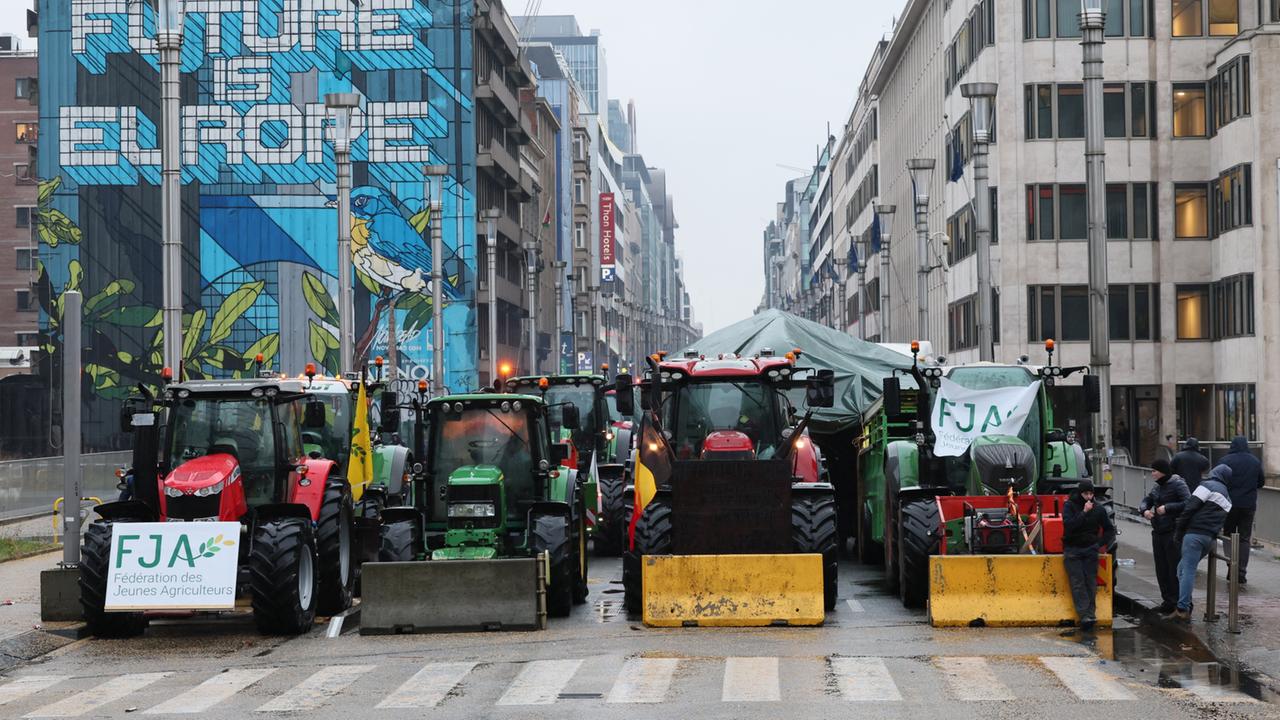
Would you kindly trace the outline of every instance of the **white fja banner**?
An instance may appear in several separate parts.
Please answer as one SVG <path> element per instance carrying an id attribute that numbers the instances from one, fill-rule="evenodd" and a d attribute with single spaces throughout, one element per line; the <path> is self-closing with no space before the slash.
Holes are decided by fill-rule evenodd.
<path id="1" fill-rule="evenodd" d="M 105 606 L 106 611 L 125 611 L 171 609 L 194 610 L 234 610 L 241 525 L 237 522 L 151 522 L 151 523 L 114 523 Z"/>
<path id="2" fill-rule="evenodd" d="M 993 434 L 1015 436 L 1019 433 L 1033 407 L 1041 384 L 1038 380 L 1025 387 L 1008 387 L 979 390 L 968 389 L 944 377 L 936 394 L 932 409 L 932 422 L 935 438 L 934 455 L 944 457 L 961 456 L 977 437 Z"/>

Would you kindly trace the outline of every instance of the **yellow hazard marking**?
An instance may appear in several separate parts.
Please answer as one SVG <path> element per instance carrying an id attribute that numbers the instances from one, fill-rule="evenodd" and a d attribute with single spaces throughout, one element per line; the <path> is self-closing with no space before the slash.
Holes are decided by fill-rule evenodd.
<path id="1" fill-rule="evenodd" d="M 643 622 L 654 627 L 716 626 L 820 625 L 825 617 L 822 555 L 817 554 L 779 554 L 775 555 L 714 555 L 644 556 L 642 564 Z"/>
<path id="2" fill-rule="evenodd" d="M 930 557 L 929 615 L 933 626 L 1055 626 L 1078 620 L 1061 555 L 956 555 Z M 1103 555 L 1104 562 L 1100 564 L 1096 597 L 1096 619 L 1099 626 L 1111 626 L 1113 581 L 1109 556 Z"/>

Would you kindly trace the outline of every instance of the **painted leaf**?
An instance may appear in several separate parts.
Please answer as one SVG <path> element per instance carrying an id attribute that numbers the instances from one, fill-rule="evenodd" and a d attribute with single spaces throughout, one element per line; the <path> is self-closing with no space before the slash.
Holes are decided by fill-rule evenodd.
<path id="1" fill-rule="evenodd" d="M 433 303 L 429 298 L 427 301 L 419 305 L 406 314 L 402 327 L 405 333 L 410 334 L 420 331 L 425 330 L 432 317 L 432 309 Z"/>
<path id="2" fill-rule="evenodd" d="M 39 205 L 45 205 L 50 202 L 54 193 L 60 186 L 62 181 L 60 176 L 56 176 L 40 183 L 39 185 L 37 201 Z"/>
<path id="3" fill-rule="evenodd" d="M 336 327 L 339 323 L 339 318 L 336 306 L 328 291 L 317 277 L 311 273 L 304 271 L 302 281 L 304 297 L 310 309 L 323 321 Z"/>
<path id="4" fill-rule="evenodd" d="M 223 538 L 223 534 L 219 534 L 214 537 L 212 541 L 214 544 L 218 544 L 222 542 Z"/>
<path id="5" fill-rule="evenodd" d="M 191 358 L 195 351 L 196 347 L 202 336 L 207 315 L 204 309 L 201 309 L 189 316 L 189 320 L 184 328 L 183 353 L 183 358 Z"/>
<path id="6" fill-rule="evenodd" d="M 410 219 L 410 223 L 419 234 L 425 234 L 429 228 L 430 220 L 430 207 L 428 206 L 422 210 L 414 214 Z"/>
<path id="7" fill-rule="evenodd" d="M 330 353 L 338 349 L 339 343 L 330 331 L 318 324 L 313 320 L 309 320 L 309 343 L 313 359 L 328 369 L 326 360 Z"/>
<path id="8" fill-rule="evenodd" d="M 367 275 L 359 269 L 356 269 L 356 275 L 360 282 L 371 295 L 378 296 L 382 293 L 382 288 Z M 336 320 L 330 324 L 337 325 Z"/>
<path id="9" fill-rule="evenodd" d="M 141 328 L 153 326 L 159 324 L 162 318 L 162 312 L 153 308 L 143 307 L 126 307 L 107 311 L 98 317 L 101 322 L 119 327 Z"/>
<path id="10" fill-rule="evenodd" d="M 68 274 L 69 278 L 66 286 L 64 292 L 70 290 L 79 290 L 83 280 L 84 272 L 82 264 L 77 260 L 71 260 L 68 265 Z"/>
<path id="11" fill-rule="evenodd" d="M 246 283 L 228 296 L 224 300 L 214 315 L 207 342 L 210 346 L 216 344 L 229 337 L 234 323 L 241 318 L 256 301 L 265 286 L 265 280 L 252 283 Z"/>
<path id="12" fill-rule="evenodd" d="M 245 351 L 243 356 L 246 362 L 252 362 L 256 355 L 262 353 L 264 360 L 264 366 L 269 366 L 271 361 L 277 353 L 279 348 L 280 340 L 278 333 L 271 333 L 260 338 L 248 347 Z"/>
<path id="13" fill-rule="evenodd" d="M 84 302 L 82 311 L 87 315 L 94 312 L 108 302 L 125 295 L 132 294 L 136 284 L 127 279 L 118 279 L 111 282 L 99 292 Z"/>
<path id="14" fill-rule="evenodd" d="M 236 544 L 232 541 L 228 540 L 227 541 L 223 541 L 222 545 L 226 547 L 231 547 L 235 545 Z"/>

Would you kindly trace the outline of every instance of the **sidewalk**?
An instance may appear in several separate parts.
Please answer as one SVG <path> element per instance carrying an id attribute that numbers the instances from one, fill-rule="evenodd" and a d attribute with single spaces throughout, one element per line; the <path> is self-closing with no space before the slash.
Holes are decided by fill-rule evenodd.
<path id="1" fill-rule="evenodd" d="M 1228 595 L 1225 562 L 1218 561 L 1218 622 L 1204 622 L 1205 582 L 1208 560 L 1201 561 L 1196 583 L 1194 616 L 1191 627 L 1162 623 L 1151 610 L 1161 604 L 1151 551 L 1149 526 L 1145 521 L 1126 515 L 1118 515 L 1116 519 L 1120 531 L 1118 560 L 1133 559 L 1133 567 L 1119 567 L 1116 590 L 1118 607 L 1129 607 L 1133 614 L 1143 617 L 1145 623 L 1156 623 L 1170 634 L 1190 633 L 1222 661 L 1242 665 L 1255 672 L 1265 674 L 1280 688 L 1280 564 L 1274 547 L 1253 550 L 1250 561 L 1247 585 L 1241 587 L 1239 602 L 1241 632 L 1235 635 L 1227 631 L 1227 614 Z"/>
<path id="2" fill-rule="evenodd" d="M 61 549 L 51 552 L 22 559 L 0 563 L 0 672 L 18 663 L 40 656 L 71 642 L 78 636 L 75 628 L 79 623 L 42 623 L 40 617 L 40 571 L 55 567 L 62 556 Z"/>

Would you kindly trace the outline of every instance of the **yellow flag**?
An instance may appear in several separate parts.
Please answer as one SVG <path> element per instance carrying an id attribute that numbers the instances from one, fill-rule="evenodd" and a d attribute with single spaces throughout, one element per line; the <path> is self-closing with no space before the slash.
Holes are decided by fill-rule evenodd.
<path id="1" fill-rule="evenodd" d="M 369 405 L 364 381 L 360 381 L 354 410 L 355 416 L 352 428 L 352 438 L 350 458 L 348 465 L 348 480 L 352 488 L 353 501 L 358 502 L 367 486 L 372 482 L 373 471 L 372 450 L 369 422 Z"/>

